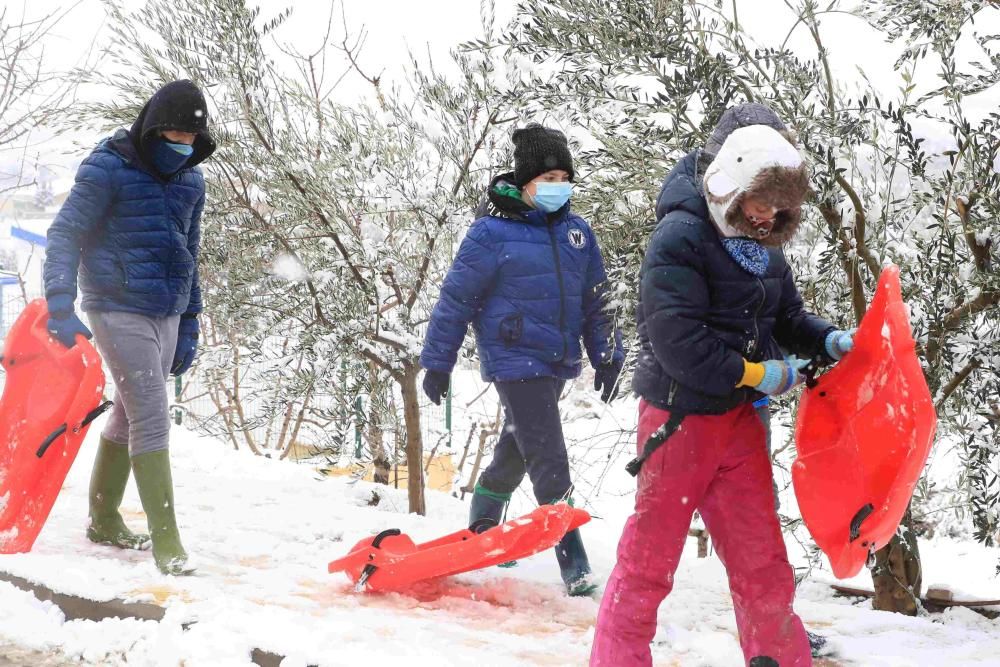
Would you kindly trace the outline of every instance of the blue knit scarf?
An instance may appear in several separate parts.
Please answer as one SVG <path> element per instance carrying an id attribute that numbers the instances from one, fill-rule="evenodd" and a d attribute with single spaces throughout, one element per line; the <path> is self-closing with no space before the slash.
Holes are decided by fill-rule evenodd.
<path id="1" fill-rule="evenodd" d="M 756 241 L 748 238 L 723 238 L 722 244 L 730 256 L 747 272 L 758 277 L 763 277 L 767 272 L 769 257 L 767 249 Z"/>

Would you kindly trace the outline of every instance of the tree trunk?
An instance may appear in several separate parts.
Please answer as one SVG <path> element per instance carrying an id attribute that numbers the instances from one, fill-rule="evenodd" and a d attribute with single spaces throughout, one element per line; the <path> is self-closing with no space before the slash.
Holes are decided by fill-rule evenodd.
<path id="1" fill-rule="evenodd" d="M 916 535 L 912 529 L 912 518 L 909 508 L 899 528 L 888 545 L 876 553 L 876 564 L 872 572 L 873 585 L 875 593 L 873 607 L 878 610 L 895 612 L 913 616 L 917 614 L 922 584 L 922 574 Z"/>
<path id="2" fill-rule="evenodd" d="M 239 421 L 239 429 L 247 445 L 254 454 L 259 456 L 260 452 L 254 440 L 252 431 L 248 425 L 240 393 L 240 360 L 239 347 L 230 332 L 230 341 L 233 351 L 232 387 L 224 389 L 229 405 L 235 412 L 236 417 Z"/>
<path id="3" fill-rule="evenodd" d="M 297 441 L 300 429 L 305 419 L 312 395 L 313 389 L 311 385 L 307 390 L 302 400 L 302 404 L 295 419 L 294 425 L 283 450 L 280 456 L 280 460 L 284 460 L 288 457 Z"/>
<path id="4" fill-rule="evenodd" d="M 465 494 L 473 492 L 478 479 L 479 473 L 486 448 L 486 443 L 489 437 L 498 434 L 500 429 L 501 409 L 498 404 L 496 416 L 492 425 L 483 427 L 480 432 L 478 446 L 473 465 L 466 486 L 461 489 L 461 499 L 464 500 Z"/>
<path id="5" fill-rule="evenodd" d="M 468 435 L 458 467 L 456 469 L 456 476 L 459 480 L 464 472 L 464 468 L 467 461 L 470 450 L 472 440 L 475 435 L 478 424 L 473 424 L 469 431 Z"/>
<path id="6" fill-rule="evenodd" d="M 426 515 L 422 449 L 422 435 L 420 425 L 420 412 L 417 382 L 419 367 L 411 363 L 407 363 L 401 379 L 401 390 L 404 408 L 404 418 L 406 433 L 407 484 L 409 503 L 409 512 Z"/>
<path id="7" fill-rule="evenodd" d="M 391 466 L 384 442 L 383 413 L 387 408 L 387 402 L 384 397 L 384 388 L 378 379 L 378 369 L 373 363 L 369 362 L 369 394 L 367 424 L 368 441 L 374 467 L 373 482 L 388 485 L 390 482 Z"/>
<path id="8" fill-rule="evenodd" d="M 369 406 L 368 431 L 369 445 L 374 465 L 373 482 L 388 485 L 390 482 L 391 464 L 384 446 L 384 434 L 381 424 L 381 418 L 370 402 Z"/>

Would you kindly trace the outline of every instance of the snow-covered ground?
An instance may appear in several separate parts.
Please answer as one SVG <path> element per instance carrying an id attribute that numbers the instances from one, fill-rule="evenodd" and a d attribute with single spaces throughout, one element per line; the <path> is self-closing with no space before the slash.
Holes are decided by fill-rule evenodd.
<path id="1" fill-rule="evenodd" d="M 89 543 L 84 536 L 87 485 L 100 422 L 91 431 L 32 554 L 0 557 L 0 570 L 38 581 L 56 590 L 99 600 L 117 597 L 163 604 L 168 610 L 162 623 L 135 620 L 65 621 L 59 609 L 9 585 L 0 582 L 0 660 L 21 664 L 64 664 L 63 659 L 103 665 L 248 665 L 254 647 L 287 656 L 284 666 L 358 664 L 395 658 L 414 665 L 586 665 L 598 602 L 565 597 L 553 555 L 542 553 L 510 569 L 490 569 L 423 586 L 407 594 L 357 594 L 344 576 L 326 574 L 327 562 L 346 553 L 358 539 L 395 526 L 420 541 L 453 531 L 465 523 L 468 504 L 446 494 L 429 493 L 427 518 L 406 514 L 406 492 L 338 478 L 322 478 L 308 465 L 257 458 L 179 428 L 173 432 L 173 456 L 178 512 L 185 544 L 201 565 L 197 577 L 170 578 L 159 575 L 148 552 L 122 552 Z M 838 655 L 836 664 L 887 666 L 1000 664 L 1000 624 L 964 608 L 916 618 L 873 612 L 870 602 L 833 597 L 830 572 L 815 568 L 800 587 L 797 608 L 809 628 L 828 636 Z M 604 578 L 613 566 L 615 545 L 630 508 L 631 480 L 622 468 L 633 450 L 625 431 L 633 427 L 634 402 L 622 399 L 611 410 L 592 402 L 582 379 L 565 403 L 567 431 L 578 472 L 578 500 L 597 517 L 582 529 L 596 572 Z M 692 538 L 678 573 L 674 592 L 662 608 L 654 652 L 655 665 L 728 666 L 742 664 L 724 571 L 717 558 L 697 559 Z M 948 582 L 958 593 L 1000 598 L 995 571 L 997 553 L 972 543 L 941 539 L 921 543 L 926 582 Z M 126 520 L 138 529 L 145 524 L 137 497 L 131 485 L 124 502 Z M 456 405 L 478 394 L 475 380 L 465 376 Z M 516 496 L 512 515 L 530 509 L 527 487 Z M 790 554 L 800 565 L 806 556 L 796 540 L 789 539 Z M 466 410 L 491 408 L 492 391 Z M 377 507 L 368 506 L 374 490 L 382 497 Z M 863 574 L 856 583 L 871 586 Z"/>

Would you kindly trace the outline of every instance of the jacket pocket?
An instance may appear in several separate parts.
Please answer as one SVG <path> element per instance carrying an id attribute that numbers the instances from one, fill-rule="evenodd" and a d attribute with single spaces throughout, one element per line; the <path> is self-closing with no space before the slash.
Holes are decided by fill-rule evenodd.
<path id="1" fill-rule="evenodd" d="M 114 256 L 115 266 L 119 275 L 119 278 L 117 282 L 117 287 L 124 289 L 128 287 L 128 276 L 125 262 L 124 262 L 119 251 L 115 249 Z"/>
<path id="2" fill-rule="evenodd" d="M 191 279 L 194 273 L 195 264 L 195 260 L 186 246 L 181 245 L 173 247 L 172 258 L 169 267 L 168 274 L 170 278 L 185 280 Z"/>
<path id="3" fill-rule="evenodd" d="M 523 331 L 523 315 L 519 313 L 505 316 L 499 324 L 499 331 L 500 337 L 506 347 L 510 347 L 516 343 L 521 339 Z"/>

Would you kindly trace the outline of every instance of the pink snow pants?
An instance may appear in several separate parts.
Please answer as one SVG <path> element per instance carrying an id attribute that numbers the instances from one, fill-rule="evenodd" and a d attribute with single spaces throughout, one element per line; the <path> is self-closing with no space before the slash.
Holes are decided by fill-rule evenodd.
<path id="1" fill-rule="evenodd" d="M 600 605 L 590 667 L 644 667 L 652 665 L 650 645 L 656 631 L 658 607 L 670 591 L 695 508 L 700 512 L 728 575 L 742 650 L 746 661 L 761 655 L 773 657 L 781 667 L 806 667 L 812 664 L 810 648 L 803 624 L 793 610 L 794 580 L 775 510 L 770 461 L 766 450 L 764 426 L 750 403 L 720 416 L 687 416 L 678 431 L 646 461 L 640 472 L 634 513 L 627 522 L 617 550 L 618 559 Z M 641 401 L 639 411 L 638 438 L 640 451 L 647 438 L 669 418 L 669 413 Z"/>

